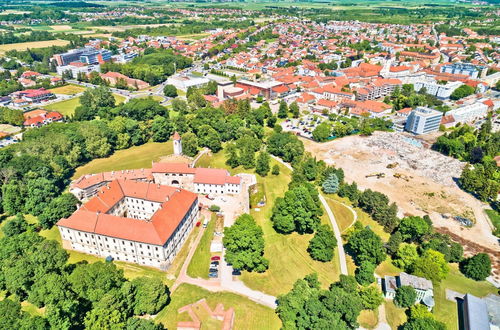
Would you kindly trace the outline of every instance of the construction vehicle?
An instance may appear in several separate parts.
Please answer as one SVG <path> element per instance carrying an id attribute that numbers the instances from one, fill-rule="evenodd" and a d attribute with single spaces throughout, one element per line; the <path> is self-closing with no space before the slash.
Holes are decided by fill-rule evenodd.
<path id="1" fill-rule="evenodd" d="M 391 169 L 396 167 L 400 164 L 397 162 L 393 162 L 395 163 L 391 163 L 386 166 L 386 168 Z"/>
<path id="2" fill-rule="evenodd" d="M 385 173 L 373 173 L 365 176 L 366 178 L 371 177 L 377 177 L 377 179 L 383 178 L 385 177 Z"/>
<path id="3" fill-rule="evenodd" d="M 395 178 L 402 179 L 406 181 L 409 181 L 409 177 L 407 175 L 400 173 L 394 173 L 393 175 Z"/>

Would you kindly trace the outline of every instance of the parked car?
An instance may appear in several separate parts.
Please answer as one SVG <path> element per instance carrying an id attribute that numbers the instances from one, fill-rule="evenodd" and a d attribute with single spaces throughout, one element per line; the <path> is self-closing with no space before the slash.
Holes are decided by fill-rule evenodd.
<path id="1" fill-rule="evenodd" d="M 233 269 L 232 274 L 233 276 L 237 276 L 241 275 L 241 273 L 240 269 Z"/>
<path id="2" fill-rule="evenodd" d="M 210 272 L 209 274 L 209 278 L 217 278 L 218 276 L 218 272 Z"/>
<path id="3" fill-rule="evenodd" d="M 220 260 L 220 256 L 213 256 L 212 258 L 211 256 L 211 261 L 219 261 Z"/>
<path id="4" fill-rule="evenodd" d="M 218 266 L 219 265 L 219 261 L 212 261 L 210 265 L 213 266 Z"/>

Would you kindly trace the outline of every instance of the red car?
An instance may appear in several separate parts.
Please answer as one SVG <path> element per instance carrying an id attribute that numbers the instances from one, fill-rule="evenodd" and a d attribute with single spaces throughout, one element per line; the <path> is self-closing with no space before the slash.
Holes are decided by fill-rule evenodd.
<path id="1" fill-rule="evenodd" d="M 220 256 L 213 256 L 212 258 L 211 256 L 211 261 L 219 261 L 220 260 Z"/>

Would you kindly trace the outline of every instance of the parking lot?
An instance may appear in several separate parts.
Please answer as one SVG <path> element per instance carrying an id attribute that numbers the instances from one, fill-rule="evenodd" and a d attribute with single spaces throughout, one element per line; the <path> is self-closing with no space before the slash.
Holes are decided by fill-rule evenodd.
<path id="1" fill-rule="evenodd" d="M 316 115 L 309 115 L 301 118 L 295 119 L 288 119 L 282 123 L 283 130 L 289 132 L 311 139 L 312 139 L 312 133 L 317 126 L 326 119 L 324 117 Z"/>

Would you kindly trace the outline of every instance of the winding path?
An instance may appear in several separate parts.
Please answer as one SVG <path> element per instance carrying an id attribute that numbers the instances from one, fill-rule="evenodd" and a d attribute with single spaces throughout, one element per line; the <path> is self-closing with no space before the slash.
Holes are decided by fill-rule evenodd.
<path id="1" fill-rule="evenodd" d="M 337 246 L 340 263 L 340 270 L 343 275 L 348 275 L 347 265 L 345 251 L 342 242 L 341 234 L 337 223 L 333 213 L 330 208 L 328 204 L 324 198 L 320 193 L 319 198 L 322 204 L 326 211 L 332 226 L 337 242 Z M 294 170 L 290 164 L 285 162 L 280 158 L 272 155 L 273 158 L 279 162 L 292 171 Z M 355 219 L 357 218 L 357 214 L 351 208 L 351 210 L 355 215 Z"/>

